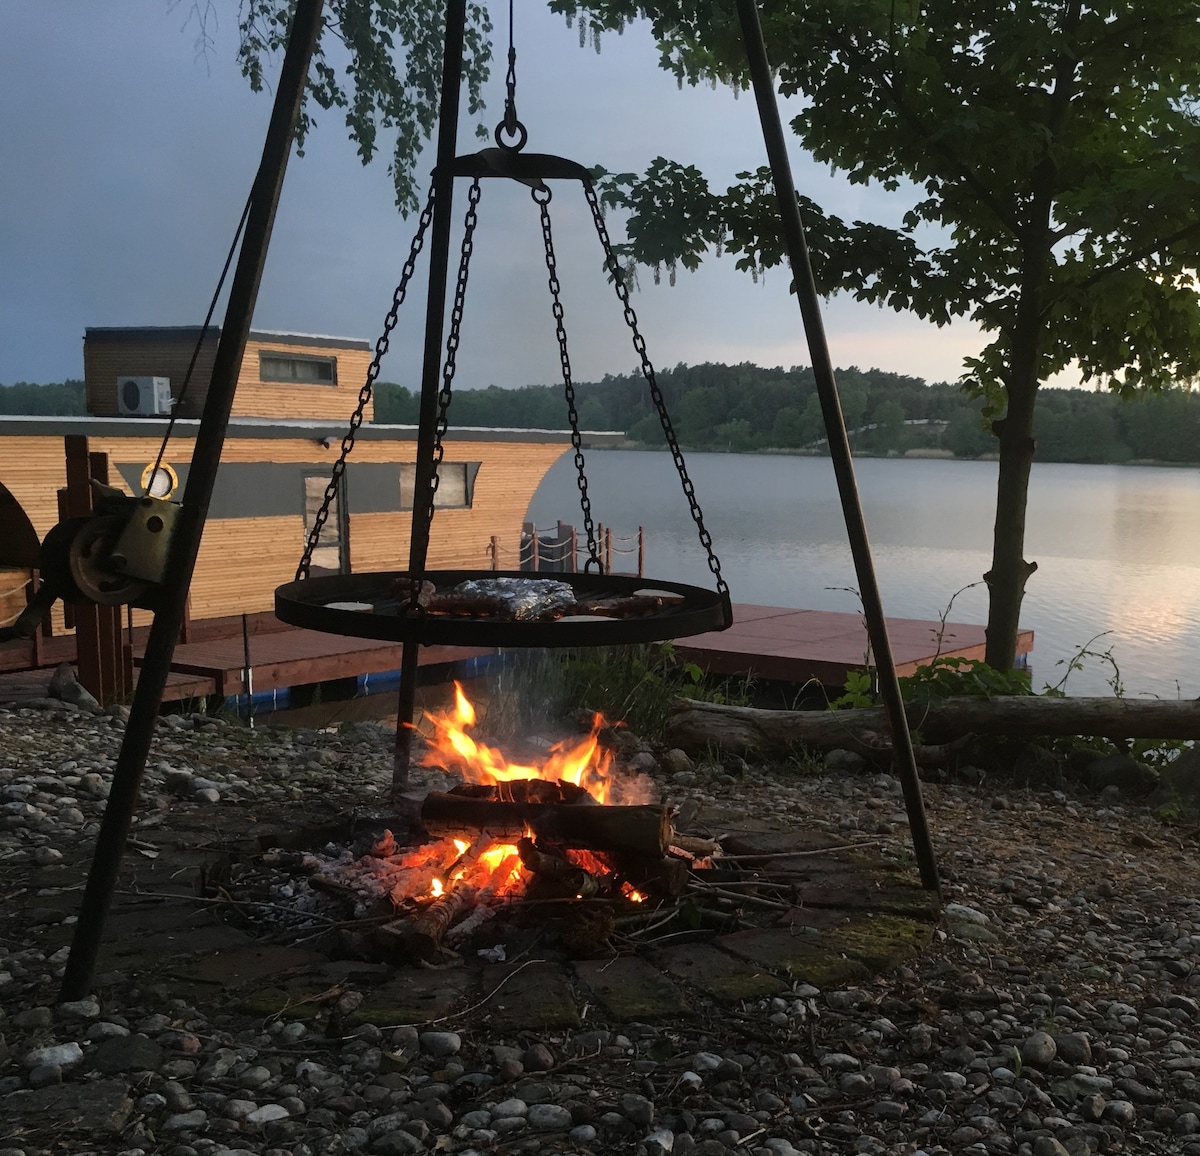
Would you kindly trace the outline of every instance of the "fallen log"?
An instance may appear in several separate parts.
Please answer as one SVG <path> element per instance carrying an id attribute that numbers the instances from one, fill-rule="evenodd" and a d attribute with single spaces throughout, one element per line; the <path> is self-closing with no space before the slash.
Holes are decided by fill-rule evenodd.
<path id="1" fill-rule="evenodd" d="M 1117 739 L 1200 739 L 1200 700 L 1131 700 L 1107 697 L 1061 698 L 1029 695 L 988 699 L 957 697 L 926 705 L 907 703 L 906 712 L 910 728 L 925 742 L 944 745 L 971 735 L 992 735 L 1020 738 L 1081 735 Z M 765 755 L 783 752 L 798 744 L 824 749 L 848 749 L 871 756 L 890 751 L 890 732 L 884 707 L 804 711 L 771 710 L 683 700 L 682 709 L 668 721 L 667 741 L 684 749 L 701 750 L 714 746 L 731 753 Z"/>
<path id="2" fill-rule="evenodd" d="M 541 841 L 568 847 L 639 855 L 651 858 L 663 858 L 673 833 L 668 810 L 662 806 L 595 806 L 571 804 L 537 804 L 478 798 L 442 792 L 430 792 L 421 804 L 420 823 L 430 835 L 460 836 L 464 833 L 485 830 L 498 840 L 516 842 L 531 831 Z"/>

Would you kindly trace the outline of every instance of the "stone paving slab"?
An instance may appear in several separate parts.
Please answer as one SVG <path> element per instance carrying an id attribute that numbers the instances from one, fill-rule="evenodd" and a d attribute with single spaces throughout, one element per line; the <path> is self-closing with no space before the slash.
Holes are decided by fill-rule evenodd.
<path id="1" fill-rule="evenodd" d="M 799 883 L 798 888 L 805 904 L 810 906 L 859 911 L 882 911 L 897 915 L 928 919 L 935 918 L 935 903 L 930 892 L 926 891 L 917 884 L 901 879 L 873 878 L 871 872 L 851 867 L 845 872 Z"/>
<path id="2" fill-rule="evenodd" d="M 694 943 L 668 948 L 653 954 L 654 961 L 672 976 L 725 1003 L 732 1003 L 775 995 L 787 988 L 787 984 L 777 976 L 742 960 L 737 959 L 707 943 Z"/>
<path id="3" fill-rule="evenodd" d="M 913 961 L 932 938 L 932 925 L 888 914 L 871 914 L 859 916 L 842 926 L 821 934 L 821 941 L 827 950 L 835 952 L 840 951 L 864 964 L 873 971 L 887 971 Z"/>
<path id="4" fill-rule="evenodd" d="M 207 954 L 199 960 L 180 963 L 172 969 L 181 978 L 197 982 L 218 985 L 227 990 L 244 988 L 264 980 L 301 969 L 315 968 L 327 961 L 326 957 L 300 948 L 278 945 L 257 944 L 243 949 Z"/>
<path id="5" fill-rule="evenodd" d="M 560 965 L 544 961 L 487 968 L 481 972 L 482 995 L 479 1015 L 487 1019 L 492 1027 L 499 1030 L 577 1028 L 582 1022 L 568 974 Z"/>
<path id="6" fill-rule="evenodd" d="M 781 915 L 780 924 L 793 927 L 805 934 L 831 929 L 847 923 L 853 916 L 845 910 L 834 908 L 796 906 Z"/>
<path id="7" fill-rule="evenodd" d="M 349 1023 L 371 1022 L 377 1024 L 426 1024 L 460 1012 L 479 997 L 479 978 L 474 970 L 422 971 L 393 969 L 391 977 L 382 984 L 366 989 L 364 1002 L 349 1019 Z"/>
<path id="8" fill-rule="evenodd" d="M 717 942 L 721 948 L 766 969 L 786 974 L 794 980 L 809 983 L 820 988 L 837 987 L 867 979 L 871 973 L 866 965 L 835 950 L 829 950 L 818 935 L 809 935 L 790 929 L 772 929 L 740 931 L 720 937 Z"/>
<path id="9" fill-rule="evenodd" d="M 44 1129 L 48 1120 L 53 1120 L 56 1135 L 84 1134 L 88 1136 L 104 1136 L 118 1133 L 125 1125 L 133 1109 L 133 1101 L 129 1086 L 123 1080 L 100 1080 L 53 1085 L 33 1090 L 21 1089 L 6 1095 L 3 1100 L 4 1132 L 6 1142 L 19 1144 L 23 1131 Z"/>
<path id="10" fill-rule="evenodd" d="M 682 991 L 666 976 L 643 958 L 624 956 L 608 960 L 594 961 L 579 961 L 574 964 L 575 974 L 588 988 L 607 1013 L 618 1019 L 646 1021 L 669 1018 L 684 1018 L 694 1013 Z"/>

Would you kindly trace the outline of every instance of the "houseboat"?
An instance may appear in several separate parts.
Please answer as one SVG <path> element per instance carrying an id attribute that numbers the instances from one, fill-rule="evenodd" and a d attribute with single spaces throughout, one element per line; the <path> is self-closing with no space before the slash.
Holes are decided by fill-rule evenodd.
<path id="1" fill-rule="evenodd" d="M 254 330 L 250 334 L 190 593 L 187 632 L 201 638 L 242 631 L 248 618 L 267 631 L 276 586 L 293 579 L 371 362 L 371 346 L 360 340 Z M 0 625 L 17 617 L 37 580 L 38 543 L 71 507 L 71 458 L 85 461 L 85 478 L 98 478 L 130 495 L 181 496 L 220 334 L 217 329 L 172 328 L 89 328 L 84 338 L 86 417 L 0 417 Z M 571 445 L 568 431 L 451 428 L 445 439 L 427 564 L 436 569 L 516 568 L 529 502 L 548 470 Z M 417 426 L 375 425 L 369 403 L 336 501 L 312 559 L 314 573 L 403 569 L 407 564 L 416 458 Z M 62 658 L 62 649 L 45 643 L 72 635 L 74 611 L 57 604 L 34 641 L 0 644 L 0 670 L 24 669 Z M 136 651 L 135 631 L 151 621 L 147 610 L 124 611 L 125 645 Z M 157 473 L 154 468 L 170 423 L 170 435 Z M 182 389 L 194 356 L 190 385 Z"/>

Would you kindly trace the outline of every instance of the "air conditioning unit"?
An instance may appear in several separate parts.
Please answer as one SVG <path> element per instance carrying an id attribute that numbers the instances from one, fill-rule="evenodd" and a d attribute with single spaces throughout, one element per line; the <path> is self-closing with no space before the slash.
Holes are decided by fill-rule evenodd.
<path id="1" fill-rule="evenodd" d="M 171 413 L 172 401 L 169 378 L 153 376 L 119 376 L 117 380 L 117 390 L 118 412 L 123 415 L 163 415 Z"/>

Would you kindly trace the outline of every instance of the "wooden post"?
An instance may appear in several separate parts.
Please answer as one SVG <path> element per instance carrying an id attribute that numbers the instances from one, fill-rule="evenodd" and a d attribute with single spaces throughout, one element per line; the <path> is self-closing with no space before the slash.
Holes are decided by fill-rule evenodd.
<path id="1" fill-rule="evenodd" d="M 79 682 L 104 706 L 125 698 L 131 687 L 126 682 L 119 607 L 85 602 L 75 607 L 76 649 Z M 110 483 L 107 454 L 89 452 L 87 437 L 80 435 L 66 435 L 65 444 L 67 482 L 65 504 L 67 517 L 86 517 L 93 508 L 91 482 L 92 478 L 104 484 Z"/>
<path id="2" fill-rule="evenodd" d="M 56 490 L 57 517 L 59 522 L 65 521 L 69 516 L 68 490 L 64 487 Z M 75 614 L 75 607 L 71 602 L 63 601 L 62 606 L 65 631 L 74 631 L 76 625 Z"/>
<path id="3" fill-rule="evenodd" d="M 611 527 L 605 527 L 604 550 L 604 564 L 606 573 L 612 573 L 612 545 L 613 537 Z"/>
<path id="4" fill-rule="evenodd" d="M 644 527 L 639 525 L 637 532 L 638 547 L 637 562 L 638 567 L 637 572 L 639 578 L 644 576 Z"/>
<path id="5" fill-rule="evenodd" d="M 247 614 L 242 613 L 243 667 L 243 677 L 247 698 L 247 716 L 249 729 L 254 729 L 253 686 L 253 668 L 251 660 L 249 623 Z"/>
<path id="6" fill-rule="evenodd" d="M 103 674 L 103 695 L 96 696 L 103 705 L 122 701 L 128 698 L 132 690 L 132 682 L 125 679 L 125 659 L 121 625 L 121 606 L 95 605 L 96 628 Z M 88 454 L 89 477 L 105 485 L 110 484 L 109 460 L 107 453 L 93 452 Z"/>
<path id="7" fill-rule="evenodd" d="M 578 572 L 578 542 L 577 529 L 572 525 L 570 532 L 570 554 L 571 564 L 570 568 L 572 573 Z"/>
<path id="8" fill-rule="evenodd" d="M 500 570 L 499 559 L 499 537 L 493 534 L 490 539 L 489 550 L 491 557 L 491 570 L 496 571 Z"/>

